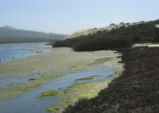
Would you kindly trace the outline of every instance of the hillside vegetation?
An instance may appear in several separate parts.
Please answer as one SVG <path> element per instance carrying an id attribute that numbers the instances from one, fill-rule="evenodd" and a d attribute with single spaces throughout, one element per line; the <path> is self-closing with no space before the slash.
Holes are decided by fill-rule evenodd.
<path id="1" fill-rule="evenodd" d="M 123 23 L 123 22 L 119 24 L 111 24 L 110 26 L 103 28 L 97 28 L 82 30 L 76 32 L 71 35 L 66 39 L 62 41 L 58 41 L 54 43 L 54 47 L 72 47 L 74 50 L 79 51 L 86 51 L 97 50 L 115 48 L 128 47 L 135 43 L 152 42 L 158 42 L 159 40 L 159 27 L 158 29 L 159 24 L 159 20 L 154 20 L 156 21 L 143 22 L 145 21 L 133 23 Z"/>

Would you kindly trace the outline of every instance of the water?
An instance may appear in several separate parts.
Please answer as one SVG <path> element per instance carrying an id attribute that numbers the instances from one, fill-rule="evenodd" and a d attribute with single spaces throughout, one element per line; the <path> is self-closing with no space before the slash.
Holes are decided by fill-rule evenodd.
<path id="1" fill-rule="evenodd" d="M 85 71 L 81 71 L 74 73 L 69 74 L 63 77 L 51 80 L 47 83 L 46 83 L 42 86 L 36 89 L 33 89 L 17 98 L 13 99 L 0 103 L 0 113 L 38 113 L 49 113 L 47 110 L 48 107 L 52 106 L 58 102 L 59 102 L 63 101 L 59 98 L 57 97 L 47 97 L 39 99 L 40 98 L 36 98 L 37 95 L 43 92 L 50 90 L 64 90 L 76 82 L 76 80 L 82 78 L 86 78 L 90 76 L 91 75 L 102 75 L 98 77 L 94 77 L 94 78 L 90 80 L 86 80 L 85 82 L 97 82 L 106 80 L 110 79 L 108 75 L 115 74 L 113 71 L 107 71 L 112 69 L 111 68 L 105 65 L 101 65 L 103 66 L 97 66 L 98 70 L 93 70 L 95 71 L 89 70 Z M 108 68 L 105 70 L 103 70 L 103 68 Z M 9 106 L 9 110 L 8 108 Z"/>
<path id="2" fill-rule="evenodd" d="M 45 45 L 48 43 L 42 42 L 40 43 L 21 43 L 5 44 L 0 44 L 0 63 L 10 61 L 18 58 L 22 58 L 27 56 L 36 55 L 44 52 L 48 52 L 51 47 L 50 45 Z M 39 49 L 34 49 L 34 48 L 32 49 L 28 47 L 32 47 L 32 46 L 37 48 Z"/>
<path id="3" fill-rule="evenodd" d="M 119 68 L 122 66 L 107 64 L 108 63 L 104 63 L 96 66 L 93 66 L 94 70 L 85 69 L 87 70 L 79 70 L 74 73 L 68 73 L 64 76 L 56 79 L 52 79 L 46 82 L 42 85 L 34 89 L 31 89 L 27 92 L 23 94 L 19 95 L 17 95 L 17 98 L 9 98 L 8 100 L 0 101 L 0 113 L 48 113 L 47 108 L 54 105 L 59 102 L 62 102 L 63 100 L 56 96 L 40 98 L 36 98 L 37 95 L 43 92 L 50 90 L 56 90 L 57 92 L 62 91 L 69 88 L 72 84 L 77 83 L 85 83 L 98 82 L 108 80 L 110 80 L 116 76 L 118 76 L 112 69 L 115 68 Z M 27 56 L 36 55 L 44 52 L 48 52 L 52 50 L 50 45 L 44 45 L 47 43 L 22 43 L 20 44 L 0 44 L 0 56 L 1 62 L 7 62 L 18 58 L 22 58 Z M 24 82 L 28 80 L 27 75 L 26 78 L 23 76 L 17 76 L 17 77 L 13 75 L 13 77 L 11 77 L 4 79 L 0 78 L 0 87 L 8 87 L 10 84 L 15 83 L 19 83 Z M 78 80 L 78 79 L 91 77 L 90 76 L 93 75 L 99 75 L 101 76 L 96 76 L 89 80 Z M 31 49 L 27 48 L 30 47 L 33 46 L 37 48 Z M 115 76 L 111 77 L 112 73 Z M 39 74 L 37 74 L 38 78 Z M 51 51 L 54 52 L 56 51 Z"/>

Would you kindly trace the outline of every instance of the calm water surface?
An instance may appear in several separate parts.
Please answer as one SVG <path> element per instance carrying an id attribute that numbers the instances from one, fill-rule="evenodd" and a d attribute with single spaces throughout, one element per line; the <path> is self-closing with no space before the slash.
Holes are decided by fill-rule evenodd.
<path id="1" fill-rule="evenodd" d="M 44 92 L 50 90 L 62 91 L 69 88 L 71 85 L 75 83 L 77 79 L 86 78 L 92 75 L 102 75 L 98 77 L 94 77 L 93 79 L 85 81 L 78 81 L 78 83 L 82 83 L 87 82 L 85 83 L 98 82 L 108 80 L 110 80 L 119 75 L 114 73 L 116 72 L 112 70 L 116 66 L 112 65 L 102 64 L 101 65 L 95 66 L 93 70 L 83 70 L 77 71 L 74 73 L 69 73 L 62 77 L 55 79 L 51 79 L 47 82 L 40 86 L 36 88 L 32 89 L 25 93 L 17 96 L 17 98 L 11 98 L 7 100 L 1 101 L 0 102 L 0 113 L 48 113 L 47 108 L 54 105 L 59 102 L 60 102 L 64 101 L 60 98 L 55 96 L 51 97 L 41 98 L 36 98 L 36 96 L 42 92 Z M 0 44 L 0 58 L 1 62 L 5 62 L 16 59 L 16 58 L 20 58 L 28 56 L 35 55 L 45 52 L 47 52 L 51 51 L 51 46 L 45 44 L 47 43 L 22 43 L 20 44 Z M 5 80 L 4 79 L 0 79 L 0 85 L 1 87 L 8 86 L 7 84 L 8 84 L 13 81 L 19 82 L 18 80 L 21 82 L 25 82 L 25 78 L 24 81 L 22 77 L 22 79 L 18 77 L 18 79 L 14 77 L 14 76 Z M 118 66 L 115 68 L 119 68 L 122 66 L 115 65 Z M 112 77 L 108 77 L 113 74 L 114 76 Z"/>
<path id="2" fill-rule="evenodd" d="M 48 52 L 51 47 L 50 45 L 45 45 L 48 43 L 44 42 L 40 42 L 42 43 L 21 43 L 5 44 L 0 44 L 0 63 L 10 61 L 18 58 L 22 58 L 27 56 L 36 55 L 44 52 Z M 33 48 L 28 48 L 30 47 L 35 47 Z"/>

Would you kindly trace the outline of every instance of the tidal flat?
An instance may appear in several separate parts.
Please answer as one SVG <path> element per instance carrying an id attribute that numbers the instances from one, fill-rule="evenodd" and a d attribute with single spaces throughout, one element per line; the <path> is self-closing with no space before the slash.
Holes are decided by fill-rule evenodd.
<path id="1" fill-rule="evenodd" d="M 113 51 L 107 51 L 85 52 L 75 52 L 68 48 L 50 48 L 49 52 L 38 54 L 39 55 L 30 56 L 3 63 L 0 63 L 0 112 L 15 113 L 19 113 L 23 111 L 31 113 L 36 113 L 34 112 L 43 113 L 47 113 L 48 111 L 55 112 L 62 112 L 64 108 L 70 104 L 74 104 L 74 102 L 81 98 L 90 98 L 98 95 L 99 91 L 107 86 L 109 81 L 116 77 L 121 73 L 122 69 L 122 64 L 118 63 L 121 59 L 116 57 L 120 56 L 120 54 Z M 49 91 L 55 91 L 57 95 L 45 96 L 45 95 L 41 98 L 37 98 L 37 95 L 44 94 Z M 38 47 L 27 47 L 34 49 L 34 48 L 38 49 Z M 12 110 L 7 110 L 9 105 Z"/>

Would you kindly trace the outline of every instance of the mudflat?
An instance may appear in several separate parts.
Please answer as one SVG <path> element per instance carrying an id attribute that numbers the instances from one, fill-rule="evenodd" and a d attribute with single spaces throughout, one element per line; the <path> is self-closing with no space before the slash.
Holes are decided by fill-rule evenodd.
<path id="1" fill-rule="evenodd" d="M 118 61 L 120 61 L 120 59 L 116 57 L 121 55 L 117 53 L 114 52 L 116 51 L 106 51 L 86 52 L 75 52 L 73 51 L 69 48 L 53 48 L 50 52 L 44 53 L 38 55 L 25 57 L 25 58 L 16 59 L 12 61 L 3 63 L 0 64 L 0 89 L 1 93 L 0 96 L 0 100 L 5 100 L 11 98 L 16 97 L 21 94 L 27 92 L 31 89 L 36 88 L 40 86 L 44 83 L 49 81 L 49 80 L 57 78 L 62 77 L 69 73 L 73 73 L 83 70 L 81 71 L 88 70 L 95 70 L 94 66 L 100 65 L 104 63 L 107 63 L 104 65 L 118 65 Z"/>

